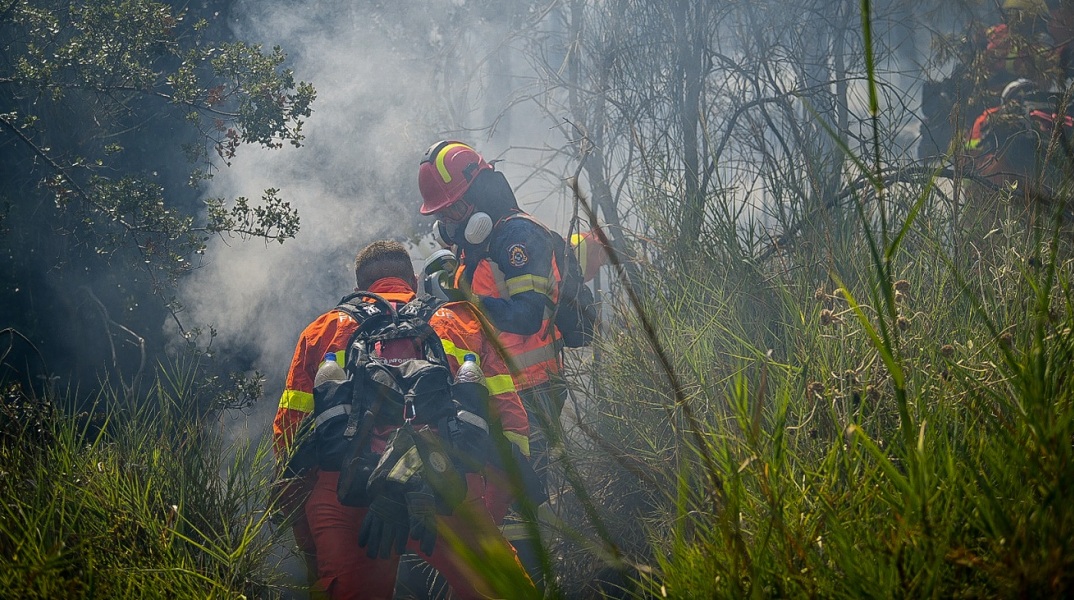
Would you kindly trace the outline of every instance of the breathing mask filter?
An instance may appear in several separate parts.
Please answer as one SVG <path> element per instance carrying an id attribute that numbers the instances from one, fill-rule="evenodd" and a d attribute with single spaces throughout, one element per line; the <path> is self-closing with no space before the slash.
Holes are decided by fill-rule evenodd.
<path id="1" fill-rule="evenodd" d="M 486 241 L 491 233 L 493 228 L 493 224 L 490 214 L 483 212 L 475 212 L 467 221 L 464 231 L 464 238 L 470 245 L 478 245 Z"/>

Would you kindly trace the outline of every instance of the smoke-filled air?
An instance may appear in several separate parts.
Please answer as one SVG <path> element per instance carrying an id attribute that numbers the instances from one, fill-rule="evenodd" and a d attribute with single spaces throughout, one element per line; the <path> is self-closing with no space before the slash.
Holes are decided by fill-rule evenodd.
<path id="1" fill-rule="evenodd" d="M 0 508 L 0 595 L 21 598 L 648 598 L 1071 597 L 1074 593 L 1074 228 L 1074 0 L 711 0 L 121 1 L 26 0 L 0 7 Z"/>

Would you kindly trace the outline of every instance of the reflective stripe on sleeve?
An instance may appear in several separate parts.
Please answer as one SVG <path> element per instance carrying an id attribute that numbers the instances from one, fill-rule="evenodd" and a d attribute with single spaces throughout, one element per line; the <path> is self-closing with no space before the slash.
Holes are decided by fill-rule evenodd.
<path id="1" fill-rule="evenodd" d="M 509 297 L 517 294 L 530 291 L 534 291 L 546 296 L 551 296 L 553 287 L 551 279 L 547 277 L 542 277 L 531 274 L 526 274 L 508 279 L 503 283 Z"/>
<path id="2" fill-rule="evenodd" d="M 555 361 L 557 358 L 557 351 L 554 344 L 547 344 L 543 346 L 526 352 L 518 354 L 513 357 L 515 364 L 521 369 L 541 364 L 547 361 Z"/>
<path id="3" fill-rule="evenodd" d="M 447 355 L 455 357 L 460 365 L 463 363 L 466 354 L 474 354 L 479 368 L 481 365 L 481 361 L 480 356 L 477 352 L 456 346 L 453 341 L 447 338 L 440 338 L 445 352 Z"/>
<path id="4" fill-rule="evenodd" d="M 510 373 L 498 375 L 486 376 L 485 386 L 493 396 L 506 393 L 517 391 Z M 479 367 L 481 367 L 481 360 L 480 356 L 477 352 L 456 346 L 450 339 L 445 338 L 441 338 L 441 340 L 445 353 L 456 358 L 459 364 L 463 363 L 466 354 L 474 354 Z"/>
<path id="5" fill-rule="evenodd" d="M 285 390 L 280 400 L 279 407 L 307 413 L 312 413 L 314 410 L 314 399 L 312 393 L 295 390 Z"/>
<path id="6" fill-rule="evenodd" d="M 494 396 L 502 394 L 516 391 L 514 381 L 510 374 L 503 374 L 489 377 L 486 377 L 486 385 L 490 394 Z"/>
<path id="7" fill-rule="evenodd" d="M 503 433 L 505 439 L 515 446 L 518 447 L 523 456 L 530 457 L 529 437 L 515 432 L 505 431 Z"/>

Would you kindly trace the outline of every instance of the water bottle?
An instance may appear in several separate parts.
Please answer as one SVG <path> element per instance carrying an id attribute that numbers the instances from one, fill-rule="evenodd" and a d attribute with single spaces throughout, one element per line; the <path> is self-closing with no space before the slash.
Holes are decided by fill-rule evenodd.
<path id="1" fill-rule="evenodd" d="M 487 408 L 489 395 L 484 375 L 477 363 L 476 355 L 472 353 L 467 353 L 455 376 L 454 391 L 457 399 L 464 409 L 477 415 L 484 419 L 488 419 L 488 412 Z"/>
<path id="2" fill-rule="evenodd" d="M 318 387 L 323 383 L 327 381 L 345 381 L 347 377 L 345 371 L 337 362 L 335 352 L 329 352 L 325 354 L 324 359 L 317 371 L 314 382 L 314 387 Z"/>

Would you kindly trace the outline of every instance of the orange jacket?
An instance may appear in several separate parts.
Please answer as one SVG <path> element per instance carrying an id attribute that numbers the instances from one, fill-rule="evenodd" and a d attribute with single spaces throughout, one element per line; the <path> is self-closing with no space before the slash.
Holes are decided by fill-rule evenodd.
<path id="1" fill-rule="evenodd" d="M 987 46 L 985 52 L 986 65 L 991 80 L 998 82 L 1000 89 L 1008 82 L 1019 77 L 1030 79 L 1047 88 L 1046 83 L 1063 72 L 1063 44 L 1057 44 L 1047 32 L 1041 32 L 1030 38 L 1013 35 L 1007 24 L 998 24 L 986 30 Z"/>
<path id="2" fill-rule="evenodd" d="M 466 302 L 451 302 L 438 309 L 430 320 L 430 324 L 440 337 L 453 374 L 457 369 L 466 353 L 474 353 L 485 376 L 490 395 L 490 410 L 498 411 L 506 438 L 528 456 L 528 418 L 509 371 L 497 348 L 483 333 L 481 322 L 472 305 Z M 358 323 L 344 311 L 331 310 L 309 324 L 299 338 L 273 425 L 275 454 L 279 458 L 286 456 L 301 421 L 314 410 L 313 380 L 326 352 L 336 352 L 342 356 Z M 402 279 L 386 278 L 374 283 L 369 290 L 392 302 L 403 304 L 415 298 L 415 292 Z M 376 452 L 376 440 L 386 438 L 385 432 L 377 431 L 374 440 Z"/>

